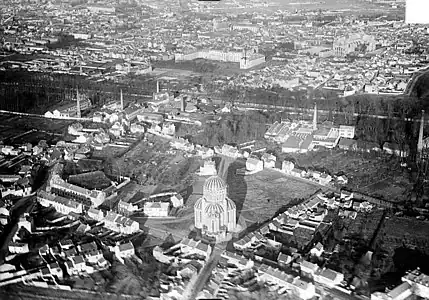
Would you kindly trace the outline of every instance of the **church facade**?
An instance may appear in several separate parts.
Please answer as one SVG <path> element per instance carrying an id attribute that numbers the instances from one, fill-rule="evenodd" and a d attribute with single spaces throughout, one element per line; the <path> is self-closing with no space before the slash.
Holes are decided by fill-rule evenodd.
<path id="1" fill-rule="evenodd" d="M 208 178 L 205 182 L 203 188 L 203 196 L 199 199 L 197 201 L 194 206 L 195 222 L 195 227 L 201 229 L 202 233 L 216 238 L 217 241 L 227 240 L 236 229 L 236 206 L 234 202 L 227 197 L 227 185 L 219 176 L 215 175 Z"/>

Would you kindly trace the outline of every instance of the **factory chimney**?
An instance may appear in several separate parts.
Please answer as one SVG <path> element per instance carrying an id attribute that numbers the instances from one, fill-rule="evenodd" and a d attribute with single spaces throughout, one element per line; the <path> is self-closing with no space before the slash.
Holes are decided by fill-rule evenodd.
<path id="1" fill-rule="evenodd" d="M 122 88 L 120 91 L 120 100 L 121 104 L 120 102 L 121 106 L 121 110 L 124 110 L 124 104 L 123 97 Z"/>
<path id="2" fill-rule="evenodd" d="M 313 122 L 313 130 L 317 130 L 317 105 L 316 101 L 314 107 Z"/>
<path id="3" fill-rule="evenodd" d="M 423 149 L 423 140 L 424 122 L 424 110 L 422 110 L 422 113 L 420 127 L 418 140 L 417 149 L 420 155 Z"/>
<path id="4" fill-rule="evenodd" d="M 160 92 L 159 81 L 157 81 L 156 84 L 156 92 L 159 93 Z"/>
<path id="5" fill-rule="evenodd" d="M 181 100 L 181 111 L 184 112 L 186 107 L 185 97 L 182 95 L 180 102 Z"/>
<path id="6" fill-rule="evenodd" d="M 76 108 L 77 118 L 81 118 L 81 112 L 80 101 L 80 97 L 79 92 L 77 87 L 76 92 L 77 104 Z"/>

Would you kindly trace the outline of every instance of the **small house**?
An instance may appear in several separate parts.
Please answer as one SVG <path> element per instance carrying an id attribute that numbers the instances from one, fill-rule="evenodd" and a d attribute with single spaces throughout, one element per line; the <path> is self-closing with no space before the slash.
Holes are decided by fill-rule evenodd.
<path id="1" fill-rule="evenodd" d="M 297 168 L 295 168 L 291 170 L 290 173 L 293 176 L 300 177 L 304 177 L 306 173 L 304 170 Z"/>
<path id="2" fill-rule="evenodd" d="M 132 242 L 130 242 L 116 246 L 115 253 L 118 256 L 123 258 L 125 257 L 129 257 L 135 255 L 135 250 L 134 246 Z"/>
<path id="3" fill-rule="evenodd" d="M 173 207 L 180 207 L 184 205 L 184 201 L 183 197 L 179 194 L 174 194 L 176 195 L 172 195 L 170 199 L 171 202 Z"/>
<path id="4" fill-rule="evenodd" d="M 306 273 L 304 274 L 314 276 L 316 272 L 317 272 L 319 268 L 317 265 L 305 260 L 303 260 L 300 264 L 301 272 Z"/>
<path id="5" fill-rule="evenodd" d="M 314 256 L 320 257 L 322 254 L 324 250 L 324 249 L 323 245 L 319 242 L 310 250 L 310 254 Z"/>
<path id="6" fill-rule="evenodd" d="M 250 157 L 246 160 L 246 169 L 252 172 L 258 172 L 263 170 L 264 166 L 263 161 L 260 160 L 256 158 Z"/>
<path id="7" fill-rule="evenodd" d="M 283 253 L 279 253 L 277 260 L 280 266 L 284 266 L 282 267 L 289 265 L 292 261 L 292 257 L 288 255 Z"/>
<path id="8" fill-rule="evenodd" d="M 81 256 L 77 256 L 70 258 L 71 263 L 72 261 L 73 267 L 74 272 L 82 272 L 86 270 L 86 264 L 84 259 L 83 256 L 79 255 Z"/>
<path id="9" fill-rule="evenodd" d="M 316 274 L 315 279 L 316 282 L 323 284 L 331 288 L 332 288 L 336 285 L 339 285 L 344 279 L 344 275 L 341 273 L 326 268 Z"/>
<path id="10" fill-rule="evenodd" d="M 48 268 L 53 276 L 58 276 L 56 277 L 62 278 L 63 274 L 62 270 L 58 264 L 57 262 L 53 262 L 55 263 L 48 264 Z"/>
<path id="11" fill-rule="evenodd" d="M 29 252 L 29 248 L 27 243 L 24 243 L 10 242 L 8 247 L 9 253 L 14 254 L 20 254 L 27 253 Z"/>
<path id="12" fill-rule="evenodd" d="M 71 248 L 75 246 L 74 245 L 73 242 L 69 239 L 65 240 L 63 240 L 59 242 L 59 245 L 61 249 L 66 250 Z"/>
<path id="13" fill-rule="evenodd" d="M 289 161 L 286 161 L 286 160 L 282 162 L 282 171 L 286 173 L 287 174 L 291 173 L 291 172 L 295 167 L 294 163 Z"/>

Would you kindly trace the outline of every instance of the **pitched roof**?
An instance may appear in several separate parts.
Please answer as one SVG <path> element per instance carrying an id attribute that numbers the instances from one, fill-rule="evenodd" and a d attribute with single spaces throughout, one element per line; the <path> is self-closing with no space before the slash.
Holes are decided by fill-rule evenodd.
<path id="1" fill-rule="evenodd" d="M 85 262 L 84 258 L 83 257 L 79 255 L 80 256 L 75 256 L 71 258 L 75 265 L 76 264 L 80 264 Z"/>
<path id="2" fill-rule="evenodd" d="M 132 242 L 130 242 L 123 244 L 119 245 L 119 247 L 118 247 L 120 252 L 131 250 L 134 250 L 134 244 L 133 246 Z"/>
<path id="3" fill-rule="evenodd" d="M 301 267 L 303 267 L 309 269 L 313 271 L 315 271 L 319 268 L 318 267 L 317 265 L 305 260 L 304 259 L 301 263 Z"/>
<path id="4" fill-rule="evenodd" d="M 284 142 L 283 147 L 292 148 L 294 148 L 299 149 L 302 142 L 302 141 L 299 137 L 295 136 L 291 136 Z"/>
<path id="5" fill-rule="evenodd" d="M 336 272 L 330 269 L 325 269 L 320 273 L 320 277 L 321 276 L 329 280 L 333 281 L 337 278 L 338 274 L 338 272 Z"/>
<path id="6" fill-rule="evenodd" d="M 210 247 L 206 244 L 201 242 L 196 246 L 196 249 L 198 249 L 202 251 L 207 252 L 209 248 Z"/>

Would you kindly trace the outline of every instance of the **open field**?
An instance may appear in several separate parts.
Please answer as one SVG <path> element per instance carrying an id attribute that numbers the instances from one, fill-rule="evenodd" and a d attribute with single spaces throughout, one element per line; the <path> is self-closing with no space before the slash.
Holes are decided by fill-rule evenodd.
<path id="1" fill-rule="evenodd" d="M 419 267 L 425 272 L 429 272 L 428 254 L 429 238 L 427 234 L 429 230 L 429 222 L 419 220 L 409 217 L 398 217 L 378 209 L 374 209 L 370 212 L 359 212 L 354 220 L 350 218 L 338 218 L 334 221 L 333 230 L 328 239 L 329 249 L 333 249 L 334 245 L 340 245 L 339 251 L 330 257 L 328 266 L 341 271 L 349 279 L 356 275 L 369 281 L 369 287 L 372 292 L 388 286 L 395 286 L 401 283 L 400 279 L 405 271 Z M 367 251 L 371 251 L 370 259 L 364 264 L 362 259 Z"/>
<path id="2" fill-rule="evenodd" d="M 142 140 L 136 146 L 131 149 L 124 155 L 115 159 L 112 163 L 112 173 L 116 175 L 119 171 L 123 175 L 129 176 L 141 184 L 150 185 L 161 185 L 166 189 L 172 188 L 180 190 L 188 186 L 192 181 L 192 174 L 199 168 L 201 161 L 197 158 L 188 158 L 184 156 L 182 152 L 170 149 L 169 141 L 161 138 L 149 136 L 147 141 Z"/>
<path id="3" fill-rule="evenodd" d="M 425 273 L 429 272 L 429 238 L 427 233 L 429 232 L 429 222 L 425 221 L 421 221 L 410 217 L 405 217 L 389 216 L 384 222 L 375 241 L 376 249 L 373 256 L 372 265 L 372 277 L 370 281 L 370 291 L 376 291 L 380 290 L 387 286 L 396 286 L 401 282 L 400 277 L 407 271 L 419 267 Z"/>
<path id="4" fill-rule="evenodd" d="M 287 155 L 286 158 L 295 161 L 301 167 L 314 169 L 327 172 L 331 174 L 336 174 L 343 171 L 349 180 L 347 187 L 374 196 L 379 196 L 385 199 L 400 201 L 406 199 L 412 186 L 408 178 L 407 169 L 400 166 L 399 160 L 387 155 L 380 154 L 380 155 L 356 153 L 351 151 L 343 151 L 339 150 L 325 151 L 321 150 L 316 152 L 312 152 L 307 154 Z"/>
<path id="5" fill-rule="evenodd" d="M 429 238 L 428 234 L 429 230 L 429 222 L 419 220 L 409 217 L 399 217 L 393 216 L 386 220 L 377 239 L 383 241 L 384 249 L 390 251 L 405 245 L 411 248 L 415 247 L 429 255 Z"/>
<path id="6" fill-rule="evenodd" d="M 306 198 L 315 193 L 319 188 L 311 184 L 296 180 L 272 170 L 265 170 L 254 175 L 244 177 L 244 184 L 240 186 L 239 182 L 243 180 L 237 175 L 227 181 L 230 187 L 230 196 L 236 203 L 238 209 L 241 205 L 241 211 L 237 211 L 247 222 L 252 223 L 259 221 L 264 221 L 270 218 L 283 206 L 288 204 L 291 200 L 299 198 Z M 236 200 L 244 202 L 238 204 Z"/>
<path id="7" fill-rule="evenodd" d="M 117 147 L 111 146 L 107 146 L 100 150 L 94 150 L 92 157 L 96 159 L 103 159 L 107 157 L 117 157 L 122 155 L 127 152 L 127 148 Z"/>
<path id="8" fill-rule="evenodd" d="M 374 210 L 370 212 L 362 212 L 358 213 L 356 219 L 347 218 L 339 220 L 339 226 L 344 227 L 344 237 L 351 238 L 358 236 L 364 240 L 368 242 L 368 246 L 371 239 L 372 239 L 377 227 L 379 224 L 383 214 L 383 210 Z"/>
<path id="9" fill-rule="evenodd" d="M 150 74 L 150 75 L 157 76 L 165 76 L 169 78 L 173 78 L 175 77 L 179 78 L 188 77 L 200 76 L 202 74 L 184 69 L 168 68 L 155 68 Z"/>
<path id="10" fill-rule="evenodd" d="M 49 143 L 54 143 L 62 139 L 64 135 L 67 131 L 67 127 L 75 121 L 67 120 L 59 120 L 25 116 L 20 116 L 5 114 L 0 114 L 1 123 L 0 132 L 0 138 L 7 143 L 8 142 L 19 144 L 29 142 L 36 145 L 40 140 L 45 139 Z M 33 129 L 36 129 L 37 131 L 18 137 L 20 135 Z"/>
<path id="11" fill-rule="evenodd" d="M 271 218 L 282 206 L 286 205 L 292 200 L 298 198 L 306 198 L 315 193 L 320 188 L 315 185 L 294 179 L 272 170 L 265 170 L 253 175 L 244 176 L 235 174 L 235 170 L 244 166 L 240 163 L 234 162 L 228 166 L 227 178 L 228 188 L 228 196 L 236 203 L 237 209 L 237 216 L 241 215 L 242 218 L 250 224 L 260 221 L 261 222 Z M 186 203 L 190 214 L 196 200 L 201 197 L 203 184 L 207 177 L 201 177 L 194 182 L 193 189 L 193 193 Z"/>

